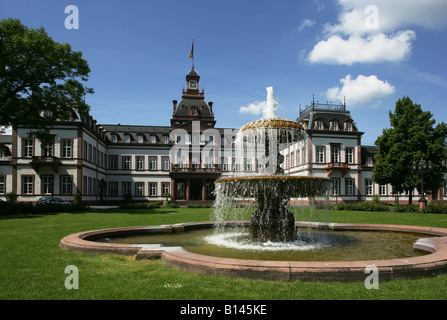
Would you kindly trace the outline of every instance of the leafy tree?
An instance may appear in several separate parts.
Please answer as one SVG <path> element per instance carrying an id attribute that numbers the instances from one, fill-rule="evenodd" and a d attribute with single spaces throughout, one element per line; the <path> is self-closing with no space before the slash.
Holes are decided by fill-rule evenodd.
<path id="1" fill-rule="evenodd" d="M 49 130 L 55 120 L 68 120 L 73 109 L 82 115 L 89 111 L 89 107 L 85 101 L 86 94 L 92 94 L 93 90 L 84 86 L 83 81 L 87 81 L 90 70 L 86 60 L 82 58 L 82 53 L 73 51 L 70 45 L 58 43 L 48 36 L 43 27 L 31 29 L 21 24 L 20 20 L 14 19 L 0 20 L 0 126 L 20 126 L 30 128 L 32 134 L 42 140 L 49 138 Z M 47 116 L 43 115 L 45 110 Z"/>
<path id="2" fill-rule="evenodd" d="M 389 112 L 391 128 L 387 128 L 383 130 L 382 135 L 378 137 L 375 143 L 379 148 L 374 168 L 373 179 L 380 184 L 391 184 L 395 193 L 405 191 L 409 191 L 411 201 L 412 192 L 416 187 L 420 192 L 420 176 L 412 167 L 413 162 L 417 162 L 422 159 L 432 162 L 432 169 L 428 171 L 424 174 L 424 189 L 435 191 L 441 186 L 446 169 L 442 162 L 446 157 L 446 148 L 447 128 L 446 124 L 442 122 L 436 125 L 431 112 L 422 110 L 420 105 L 415 103 L 408 97 L 403 97 L 396 102 L 394 113 Z"/>

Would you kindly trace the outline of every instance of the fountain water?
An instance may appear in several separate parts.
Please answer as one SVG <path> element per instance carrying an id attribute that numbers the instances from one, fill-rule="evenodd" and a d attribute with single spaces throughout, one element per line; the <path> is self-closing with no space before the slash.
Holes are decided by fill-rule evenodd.
<path id="1" fill-rule="evenodd" d="M 225 213 L 231 210 L 231 203 L 235 197 L 256 199 L 257 209 L 251 217 L 250 234 L 251 238 L 256 241 L 290 242 L 297 240 L 297 232 L 294 214 L 288 210 L 287 206 L 291 198 L 298 197 L 314 197 L 326 194 L 330 185 L 330 180 L 326 178 L 295 176 L 285 176 L 281 164 L 284 159 L 280 151 L 288 146 L 304 138 L 301 125 L 293 121 L 276 117 L 275 110 L 277 105 L 272 87 L 267 87 L 267 102 L 263 118 L 244 125 L 239 132 L 235 143 L 236 157 L 239 167 L 245 169 L 247 161 L 258 160 L 255 164 L 256 171 L 243 171 L 234 177 L 222 178 L 216 181 L 216 194 L 215 211 L 219 226 L 225 223 Z"/>

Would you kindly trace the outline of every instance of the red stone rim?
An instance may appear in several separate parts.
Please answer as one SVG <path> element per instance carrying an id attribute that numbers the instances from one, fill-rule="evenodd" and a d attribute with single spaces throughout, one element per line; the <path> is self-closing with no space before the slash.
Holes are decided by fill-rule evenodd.
<path id="1" fill-rule="evenodd" d="M 173 233 L 205 228 L 212 228 L 214 222 L 192 222 L 169 225 L 105 229 L 77 233 L 66 236 L 60 242 L 60 247 L 64 249 L 83 253 L 104 254 L 111 253 L 123 255 L 134 255 L 136 259 L 161 259 L 167 265 L 178 269 L 196 273 L 267 280 L 284 281 L 300 280 L 305 281 L 364 281 L 369 274 L 365 272 L 366 268 L 372 266 L 376 267 L 381 280 L 389 280 L 407 278 L 416 278 L 436 275 L 447 271 L 447 229 L 430 227 L 395 225 L 319 223 L 305 222 L 297 222 L 297 226 L 305 226 L 319 229 L 340 230 L 356 230 L 408 232 L 436 236 L 431 238 L 422 238 L 416 241 L 413 247 L 428 254 L 424 256 L 387 260 L 349 261 L 272 261 L 223 258 L 203 255 L 189 252 L 181 247 L 163 247 L 158 244 L 151 245 L 102 243 L 88 240 L 94 238 L 104 237 L 119 233 Z M 241 223 L 241 220 L 228 223 Z M 243 221 L 247 226 L 250 221 Z"/>

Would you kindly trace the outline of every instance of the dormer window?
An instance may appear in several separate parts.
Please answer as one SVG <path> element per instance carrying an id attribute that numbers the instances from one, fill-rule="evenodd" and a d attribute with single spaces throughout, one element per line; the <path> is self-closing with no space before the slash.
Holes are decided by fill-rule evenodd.
<path id="1" fill-rule="evenodd" d="M 191 112 L 192 116 L 196 116 L 197 115 L 197 111 L 196 108 L 192 107 L 191 110 Z"/>
<path id="2" fill-rule="evenodd" d="M 322 120 L 317 120 L 316 123 L 316 129 L 319 130 L 323 130 L 324 128 L 324 124 Z"/>
<path id="3" fill-rule="evenodd" d="M 130 143 L 131 142 L 131 138 L 130 135 L 125 135 L 125 143 Z"/>
<path id="4" fill-rule="evenodd" d="M 346 122 L 346 131 L 353 131 L 352 128 L 352 123 L 350 122 Z"/>
<path id="5" fill-rule="evenodd" d="M 144 141 L 144 139 L 142 135 L 138 135 L 137 138 L 138 143 L 143 143 Z"/>
<path id="6" fill-rule="evenodd" d="M 156 142 L 156 136 L 155 135 L 151 135 L 150 139 L 151 143 L 151 144 L 155 144 Z"/>
<path id="7" fill-rule="evenodd" d="M 117 143 L 118 141 L 118 136 L 116 134 L 112 134 L 111 138 L 113 143 Z"/>
<path id="8" fill-rule="evenodd" d="M 332 125 L 331 126 L 333 131 L 338 131 L 339 129 L 338 122 L 336 121 L 332 121 Z"/>

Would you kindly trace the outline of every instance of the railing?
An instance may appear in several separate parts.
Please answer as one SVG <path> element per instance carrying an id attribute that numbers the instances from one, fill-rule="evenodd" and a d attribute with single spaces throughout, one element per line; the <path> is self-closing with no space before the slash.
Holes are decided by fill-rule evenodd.
<path id="1" fill-rule="evenodd" d="M 176 165 L 172 165 L 171 168 L 171 172 L 196 172 L 200 173 L 209 172 L 220 172 L 220 170 L 219 166 L 213 166 L 215 165 L 209 166 L 193 165 L 189 164 L 191 165 L 182 165 L 184 166 Z"/>
<path id="2" fill-rule="evenodd" d="M 313 110 L 322 110 L 341 111 L 346 111 L 346 104 L 338 104 L 328 103 L 324 104 L 324 103 L 313 102 L 308 106 L 304 107 L 304 109 L 300 109 L 300 116 L 304 114 Z"/>

